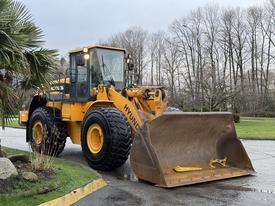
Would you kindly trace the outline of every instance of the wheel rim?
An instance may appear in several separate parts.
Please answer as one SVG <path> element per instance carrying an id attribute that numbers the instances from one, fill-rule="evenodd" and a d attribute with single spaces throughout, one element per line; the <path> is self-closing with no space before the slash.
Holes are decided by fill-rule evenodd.
<path id="1" fill-rule="evenodd" d="M 32 133 L 33 139 L 35 143 L 36 144 L 38 145 L 42 143 L 43 137 L 43 127 L 42 122 L 38 120 L 38 121 L 35 122 L 32 129 Z"/>
<path id="2" fill-rule="evenodd" d="M 103 132 L 101 128 L 97 123 L 90 125 L 90 126 L 87 132 L 87 144 L 89 149 L 92 153 L 96 154 L 100 152 L 103 146 L 104 137 Z"/>

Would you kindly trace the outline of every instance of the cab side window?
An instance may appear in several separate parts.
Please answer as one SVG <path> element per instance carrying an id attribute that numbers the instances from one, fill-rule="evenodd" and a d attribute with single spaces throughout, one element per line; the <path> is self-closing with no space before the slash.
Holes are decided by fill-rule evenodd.
<path id="1" fill-rule="evenodd" d="M 78 75 L 77 78 L 77 82 L 83 82 L 87 81 L 87 68 L 82 66 L 77 66 Z"/>

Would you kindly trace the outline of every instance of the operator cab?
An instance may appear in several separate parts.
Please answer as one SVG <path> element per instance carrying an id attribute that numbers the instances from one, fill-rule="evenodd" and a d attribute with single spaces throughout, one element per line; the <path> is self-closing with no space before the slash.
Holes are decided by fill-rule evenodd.
<path id="1" fill-rule="evenodd" d="M 83 49 L 70 50 L 70 72 L 69 76 L 71 81 L 70 98 L 73 101 L 79 101 L 81 102 L 91 100 L 95 100 L 96 96 L 95 98 L 91 93 L 92 89 L 96 87 L 100 84 L 109 85 L 114 85 L 117 91 L 122 90 L 125 86 L 125 55 L 126 51 L 123 49 L 109 47 L 99 46 L 92 46 L 88 47 L 84 47 Z"/>

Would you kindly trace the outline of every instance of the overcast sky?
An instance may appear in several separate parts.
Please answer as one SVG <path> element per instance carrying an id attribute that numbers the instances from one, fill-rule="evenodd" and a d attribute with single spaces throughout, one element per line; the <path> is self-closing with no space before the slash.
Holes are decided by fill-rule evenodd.
<path id="1" fill-rule="evenodd" d="M 222 7 L 248 7 L 254 5 L 259 5 L 263 4 L 264 0 L 20 0 L 27 6 L 34 18 L 37 25 L 42 28 L 46 42 L 45 46 L 49 48 L 55 48 L 59 50 L 61 55 L 64 55 L 69 49 L 95 43 L 101 40 L 106 39 L 115 33 L 124 31 L 131 26 L 139 26 L 151 32 L 161 30 L 165 30 L 175 19 L 186 15 L 192 10 L 210 3 L 217 3 Z"/>

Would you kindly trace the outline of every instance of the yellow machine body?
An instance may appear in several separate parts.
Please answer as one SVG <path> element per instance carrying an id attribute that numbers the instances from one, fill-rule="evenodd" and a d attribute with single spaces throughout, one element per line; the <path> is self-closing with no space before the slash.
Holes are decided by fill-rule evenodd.
<path id="1" fill-rule="evenodd" d="M 95 107 L 104 106 L 108 106 L 115 107 L 123 113 L 127 119 L 134 133 L 136 132 L 138 128 L 142 127 L 145 119 L 148 120 L 152 120 L 163 113 L 166 109 L 167 105 L 167 101 L 163 101 L 162 93 L 164 92 L 159 87 L 151 88 L 152 96 L 145 100 L 143 98 L 142 93 L 148 92 L 148 88 L 144 87 L 129 88 L 127 91 L 127 95 L 131 96 L 131 101 L 120 93 L 116 91 L 114 87 L 107 88 L 103 85 L 99 85 L 97 89 L 97 100 L 89 102 L 77 102 L 69 103 L 55 102 L 51 101 L 47 102 L 47 106 L 56 108 L 62 111 L 62 120 L 66 122 L 69 136 L 74 144 L 80 144 L 81 127 L 81 123 L 85 115 L 90 108 Z M 156 111 L 154 115 L 143 111 L 149 111 Z M 135 105 L 140 105 L 138 110 Z M 141 118 L 140 114 L 143 114 Z M 158 95 L 154 94 L 157 93 Z"/>

